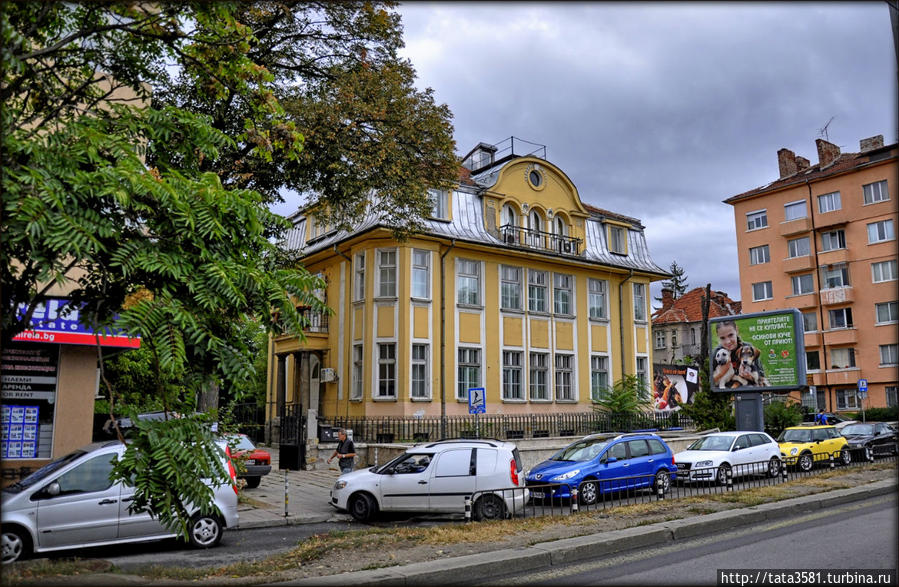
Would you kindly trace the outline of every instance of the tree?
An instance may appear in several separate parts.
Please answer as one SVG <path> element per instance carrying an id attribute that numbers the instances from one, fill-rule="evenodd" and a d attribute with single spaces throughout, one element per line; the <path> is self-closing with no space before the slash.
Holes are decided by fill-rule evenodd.
<path id="1" fill-rule="evenodd" d="M 624 428 L 632 425 L 635 419 L 645 413 L 651 407 L 650 393 L 646 384 L 637 375 L 625 375 L 611 386 L 607 386 L 601 390 L 598 397 L 593 400 L 593 411 L 607 415 L 610 419 L 613 428 Z"/>
<path id="2" fill-rule="evenodd" d="M 688 286 L 687 277 L 684 268 L 680 267 L 675 260 L 670 264 L 669 271 L 672 277 L 667 281 L 663 281 L 662 288 L 673 290 L 673 298 L 676 299 L 682 296 L 687 290 Z M 661 298 L 654 298 L 658 301 L 661 301 Z"/>
<path id="3" fill-rule="evenodd" d="M 785 428 L 796 425 L 802 422 L 803 415 L 800 403 L 788 398 L 786 401 L 775 400 L 768 403 L 764 408 L 764 417 L 766 432 L 776 438 Z"/>

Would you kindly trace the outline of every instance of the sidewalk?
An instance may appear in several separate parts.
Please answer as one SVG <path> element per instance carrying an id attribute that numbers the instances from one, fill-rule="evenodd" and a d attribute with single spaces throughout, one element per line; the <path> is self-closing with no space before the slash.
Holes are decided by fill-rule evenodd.
<path id="1" fill-rule="evenodd" d="M 244 529 L 285 525 L 330 522 L 335 521 L 348 521 L 352 519 L 349 514 L 339 512 L 329 505 L 329 494 L 331 488 L 340 474 L 338 470 L 283 471 L 279 469 L 279 453 L 277 447 L 264 447 L 272 456 L 272 470 L 269 475 L 263 476 L 259 487 L 251 489 L 241 489 L 241 497 L 244 502 L 239 504 L 239 520 L 238 529 Z M 285 473 L 287 484 L 287 504 L 285 517 Z"/>

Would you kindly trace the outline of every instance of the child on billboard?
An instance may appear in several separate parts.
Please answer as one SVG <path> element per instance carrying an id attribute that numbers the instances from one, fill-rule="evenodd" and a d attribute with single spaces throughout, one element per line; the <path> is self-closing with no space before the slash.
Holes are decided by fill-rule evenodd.
<path id="1" fill-rule="evenodd" d="M 769 382 L 765 375 L 759 360 L 760 351 L 750 343 L 746 343 L 741 340 L 735 320 L 725 320 L 715 324 L 719 345 L 713 355 L 713 385 L 718 388 L 730 388 L 748 386 L 770 386 Z"/>

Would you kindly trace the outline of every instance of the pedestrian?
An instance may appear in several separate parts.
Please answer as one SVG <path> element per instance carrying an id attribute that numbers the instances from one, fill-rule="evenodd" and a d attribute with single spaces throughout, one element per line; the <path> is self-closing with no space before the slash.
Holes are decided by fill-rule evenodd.
<path id="1" fill-rule="evenodd" d="M 828 421 L 827 417 L 823 409 L 820 409 L 818 413 L 815 418 L 815 423 L 819 425 L 827 425 Z"/>
<path id="2" fill-rule="evenodd" d="M 338 444 L 333 454 L 328 458 L 327 462 L 330 463 L 336 456 L 341 472 L 342 473 L 349 473 L 353 471 L 354 467 L 354 459 L 356 455 L 353 441 L 348 438 L 345 429 L 341 428 L 338 432 Z"/>

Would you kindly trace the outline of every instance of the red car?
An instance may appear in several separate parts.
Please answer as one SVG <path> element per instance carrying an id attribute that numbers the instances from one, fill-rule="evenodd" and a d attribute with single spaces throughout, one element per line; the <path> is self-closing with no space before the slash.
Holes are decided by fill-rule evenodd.
<path id="1" fill-rule="evenodd" d="M 233 434 L 228 436 L 228 443 L 232 447 L 232 458 L 240 464 L 239 469 L 246 469 L 238 473 L 237 477 L 245 479 L 247 488 L 255 488 L 259 486 L 262 476 L 271 473 L 271 457 L 269 452 L 258 448 L 254 444 L 245 434 Z"/>

